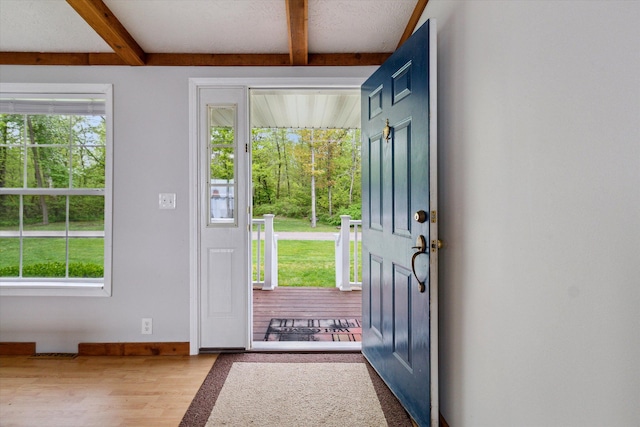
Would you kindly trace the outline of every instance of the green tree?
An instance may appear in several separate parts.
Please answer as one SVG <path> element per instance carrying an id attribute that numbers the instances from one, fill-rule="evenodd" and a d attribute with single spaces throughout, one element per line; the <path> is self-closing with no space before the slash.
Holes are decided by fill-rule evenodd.
<path id="1" fill-rule="evenodd" d="M 268 212 L 286 216 L 310 217 L 312 224 L 315 217 L 334 221 L 339 213 L 351 209 L 360 203 L 360 164 L 359 131 L 352 129 L 253 129 L 252 134 L 254 212 L 259 214 Z"/>

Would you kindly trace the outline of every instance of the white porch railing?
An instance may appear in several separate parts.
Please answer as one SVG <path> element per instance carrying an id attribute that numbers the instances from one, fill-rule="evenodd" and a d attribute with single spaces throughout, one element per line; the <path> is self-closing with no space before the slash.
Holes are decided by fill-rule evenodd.
<path id="1" fill-rule="evenodd" d="M 358 276 L 359 268 L 359 243 L 361 220 L 351 220 L 350 215 L 342 215 L 340 232 L 336 234 L 335 245 L 335 257 L 336 285 L 341 291 L 362 290 L 362 283 Z M 353 281 L 351 281 L 351 272 L 350 263 L 351 249 L 353 252 Z M 354 228 L 353 239 L 351 239 L 351 234 L 350 229 L 352 224 Z"/>
<path id="2" fill-rule="evenodd" d="M 252 240 L 256 240 L 255 272 L 253 275 L 253 287 L 264 290 L 274 290 L 278 285 L 278 259 L 277 236 L 274 232 L 273 221 L 275 215 L 271 214 L 265 214 L 262 219 L 252 219 L 253 229 L 253 233 Z M 264 229 L 264 258 L 262 255 L 262 232 Z M 261 267 L 264 267 L 264 277 L 261 277 Z"/>

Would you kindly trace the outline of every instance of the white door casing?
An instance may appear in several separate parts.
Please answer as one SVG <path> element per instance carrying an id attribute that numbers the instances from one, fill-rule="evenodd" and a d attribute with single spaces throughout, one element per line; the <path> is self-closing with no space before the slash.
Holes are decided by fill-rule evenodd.
<path id="1" fill-rule="evenodd" d="M 248 96 L 249 88 L 270 89 L 311 88 L 358 88 L 374 68 L 365 66 L 357 73 L 350 72 L 351 77 L 321 77 L 313 74 L 323 74 L 325 70 L 305 70 L 293 76 L 254 78 L 194 78 L 189 80 L 189 190 L 190 280 L 190 355 L 197 355 L 202 348 L 251 348 L 252 308 L 251 304 L 252 292 L 251 286 L 250 243 L 251 194 L 250 190 L 250 130 Z M 209 189 L 206 179 L 200 177 L 207 171 L 203 163 L 206 159 L 206 145 L 200 141 L 200 135 L 208 133 L 203 127 L 207 116 L 202 116 L 201 107 L 213 92 L 218 91 L 219 96 L 211 100 L 213 105 L 229 105 L 235 102 L 225 102 L 221 95 L 224 90 L 238 90 L 237 127 L 238 146 L 244 154 L 244 143 L 249 144 L 242 162 L 243 166 L 237 172 L 239 193 L 244 192 L 243 196 L 237 195 L 238 241 L 232 239 L 233 232 L 202 225 L 207 218 L 204 193 Z M 215 316 L 203 315 L 204 300 L 213 297 L 213 293 L 204 295 L 202 283 L 206 280 L 207 269 L 204 263 L 222 263 L 231 257 L 241 258 L 235 250 L 240 247 L 246 248 L 242 256 L 246 265 L 232 268 L 242 277 L 231 277 L 238 287 L 231 288 L 215 277 L 213 291 L 228 299 L 233 307 L 223 308 L 221 300 L 213 304 L 219 307 L 208 307 L 223 310 Z M 242 314 L 243 319 L 234 323 L 230 320 Z M 210 248 L 213 259 L 206 257 Z M 219 340 L 213 343 L 205 340 L 210 338 Z M 229 328 L 221 326 L 228 323 L 234 325 Z M 206 247 L 207 241 L 212 242 L 214 246 Z M 204 324 L 210 322 L 218 326 L 213 326 Z"/>

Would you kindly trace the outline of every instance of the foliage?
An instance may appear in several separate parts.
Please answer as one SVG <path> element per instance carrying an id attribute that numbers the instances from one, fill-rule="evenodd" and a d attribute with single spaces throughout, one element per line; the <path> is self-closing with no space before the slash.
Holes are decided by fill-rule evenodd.
<path id="1" fill-rule="evenodd" d="M 105 141 L 106 135 L 105 118 L 101 116 L 32 115 L 0 114 L 0 188 L 86 188 L 103 188 L 105 176 Z M 23 200 L 23 216 L 25 224 L 32 224 L 54 222 L 64 222 L 66 218 L 66 207 L 68 198 L 70 220 L 100 220 L 103 215 L 104 201 L 103 197 L 24 195 Z M 0 226 L 17 225 L 19 220 L 20 196 L 4 195 L 0 197 Z"/>
<path id="2" fill-rule="evenodd" d="M 308 207 L 296 205 L 285 200 L 286 201 L 278 201 L 273 204 L 265 204 L 254 207 L 254 216 L 261 216 L 265 214 L 272 214 L 285 217 L 296 218 L 301 218 L 308 217 L 309 215 Z"/>
<path id="3" fill-rule="evenodd" d="M 338 211 L 336 215 L 330 216 L 326 215 L 320 217 L 320 221 L 326 224 L 337 226 L 341 226 L 341 215 L 349 215 L 352 219 L 357 220 L 361 219 L 361 204 L 355 204 L 348 207 L 342 208 Z"/>
<path id="4" fill-rule="evenodd" d="M 23 266 L 23 277 L 65 277 L 65 263 L 57 262 L 50 262 L 48 263 L 40 263 Z M 102 265 L 85 263 L 69 263 L 69 277 L 78 278 L 102 278 L 104 274 Z M 19 273 L 19 266 L 14 265 L 9 267 L 0 268 L 0 277 L 18 277 Z"/>
<path id="5" fill-rule="evenodd" d="M 252 146 L 253 160 L 252 164 L 253 186 L 254 214 L 259 215 L 266 213 L 298 218 L 310 218 L 312 214 L 312 176 L 315 182 L 316 204 L 316 217 L 332 219 L 340 212 L 360 204 L 361 195 L 360 158 L 360 131 L 355 129 L 252 129 L 253 142 Z"/>
<path id="6" fill-rule="evenodd" d="M 309 228 L 309 220 L 304 218 L 294 218 L 274 217 L 274 230 L 277 232 L 307 232 L 311 231 L 318 232 L 327 232 L 336 233 L 337 231 L 336 227 L 323 224 L 319 224 L 315 229 L 311 230 Z"/>
<path id="7" fill-rule="evenodd" d="M 234 180 L 234 130 L 232 127 L 216 126 L 212 126 L 210 130 L 211 139 L 211 179 L 222 180 Z"/>
<path id="8" fill-rule="evenodd" d="M 87 196 L 67 194 L 47 194 L 48 189 L 103 189 L 105 184 L 106 150 L 106 124 L 104 116 L 94 115 L 32 114 L 0 114 L 0 188 L 33 190 L 28 194 L 0 194 L 0 229 L 37 231 L 48 230 L 104 230 L 104 199 L 103 195 Z M 69 277 L 103 277 L 103 239 L 41 238 L 23 238 L 0 239 L 0 276 L 19 277 L 20 273 L 18 262 L 22 260 L 22 277 L 65 277 L 68 269 Z M 69 264 L 60 261 L 68 258 L 74 257 Z"/>

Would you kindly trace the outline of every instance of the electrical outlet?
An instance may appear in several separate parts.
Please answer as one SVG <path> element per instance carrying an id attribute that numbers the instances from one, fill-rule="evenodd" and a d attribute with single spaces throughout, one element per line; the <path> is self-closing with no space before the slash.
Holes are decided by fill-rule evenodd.
<path id="1" fill-rule="evenodd" d="M 159 193 L 159 208 L 162 209 L 175 209 L 176 207 L 176 194 L 174 193 Z"/>
<path id="2" fill-rule="evenodd" d="M 142 318 L 142 326 L 141 333 L 144 334 L 152 334 L 152 328 L 153 330 L 152 322 L 152 318 Z"/>

